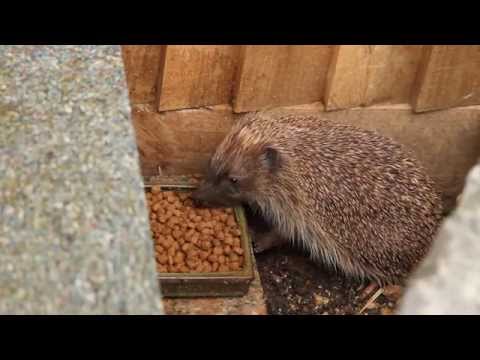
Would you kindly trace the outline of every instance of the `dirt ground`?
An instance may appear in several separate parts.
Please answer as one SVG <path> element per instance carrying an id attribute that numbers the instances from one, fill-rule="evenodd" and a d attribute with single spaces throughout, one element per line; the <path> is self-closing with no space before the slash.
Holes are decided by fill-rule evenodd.
<path id="1" fill-rule="evenodd" d="M 390 286 L 384 288 L 384 292 L 380 295 L 364 309 L 364 307 L 375 294 L 377 289 L 372 289 L 366 284 L 347 279 L 343 276 L 320 264 L 312 262 L 307 255 L 299 249 L 288 246 L 269 250 L 256 255 L 256 260 L 266 301 L 268 313 L 272 315 L 372 315 L 389 315 L 393 313 L 403 290 L 402 286 Z M 254 233 L 267 231 L 269 227 L 264 221 L 247 208 L 246 211 L 247 219 Z"/>
<path id="2" fill-rule="evenodd" d="M 370 293 L 364 291 L 366 286 L 358 282 L 347 280 L 343 277 L 313 262 L 299 250 L 285 247 L 267 251 L 256 256 L 257 263 L 266 300 L 268 314 L 276 315 L 357 315 L 371 297 L 375 294 L 375 290 Z M 402 290 L 401 286 L 391 286 L 360 314 L 369 315 L 392 315 Z"/>

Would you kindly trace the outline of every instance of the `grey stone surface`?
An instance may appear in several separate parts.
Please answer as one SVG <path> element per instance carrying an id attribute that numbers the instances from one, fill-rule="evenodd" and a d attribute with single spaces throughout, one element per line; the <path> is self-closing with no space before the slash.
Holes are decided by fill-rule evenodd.
<path id="1" fill-rule="evenodd" d="M 408 286 L 400 305 L 398 314 L 426 315 L 445 314 L 480 314 L 480 165 L 476 165 L 470 172 L 467 178 L 466 185 L 458 207 L 453 213 L 443 224 L 441 228 L 430 253 L 413 276 Z"/>
<path id="2" fill-rule="evenodd" d="M 0 314 L 159 314 L 163 312 L 156 276 L 153 252 L 134 136 L 120 50 L 119 46 L 0 46 Z"/>

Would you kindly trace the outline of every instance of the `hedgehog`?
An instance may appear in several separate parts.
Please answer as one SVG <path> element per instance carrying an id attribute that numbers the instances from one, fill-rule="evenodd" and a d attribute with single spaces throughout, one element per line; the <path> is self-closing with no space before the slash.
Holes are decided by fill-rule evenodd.
<path id="1" fill-rule="evenodd" d="M 209 207 L 246 205 L 258 210 L 260 214 L 271 226 L 271 231 L 254 237 L 254 248 L 257 253 L 287 243 L 299 245 L 306 250 L 314 261 L 321 262 L 347 276 L 380 285 L 399 283 L 412 271 L 428 251 L 436 233 L 442 217 L 442 204 L 434 184 L 418 160 L 400 144 L 373 131 L 333 122 L 314 115 L 284 114 L 271 114 L 258 112 L 246 115 L 235 123 L 210 159 L 204 180 L 192 196 L 196 204 Z"/>

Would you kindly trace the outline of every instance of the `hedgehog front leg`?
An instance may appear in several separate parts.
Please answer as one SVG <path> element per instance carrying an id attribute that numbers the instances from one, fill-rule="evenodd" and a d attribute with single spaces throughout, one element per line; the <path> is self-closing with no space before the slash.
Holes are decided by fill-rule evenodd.
<path id="1" fill-rule="evenodd" d="M 279 235 L 276 231 L 272 230 L 272 231 L 260 233 L 255 233 L 253 236 L 253 244 L 254 252 L 258 254 L 270 249 L 280 246 L 288 242 L 283 236 Z"/>

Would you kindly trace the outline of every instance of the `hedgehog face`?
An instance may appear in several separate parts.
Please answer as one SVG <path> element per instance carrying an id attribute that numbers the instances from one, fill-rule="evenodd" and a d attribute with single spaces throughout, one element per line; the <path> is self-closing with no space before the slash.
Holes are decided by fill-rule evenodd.
<path id="1" fill-rule="evenodd" d="M 279 163 L 279 157 L 277 151 L 270 147 L 265 146 L 249 152 L 241 151 L 237 151 L 229 153 L 221 153 L 221 157 L 216 154 L 210 161 L 205 181 L 192 195 L 192 199 L 203 206 L 212 207 L 229 207 L 236 206 L 254 199 L 258 193 L 259 187 L 261 187 L 262 181 L 278 169 Z"/>
<path id="2" fill-rule="evenodd" d="M 236 173 L 229 171 L 224 171 L 217 174 L 210 164 L 205 181 L 201 185 L 192 195 L 192 199 L 199 205 L 206 207 L 230 207 L 238 205 L 244 201 L 244 187 L 248 178 L 240 173 Z"/>

